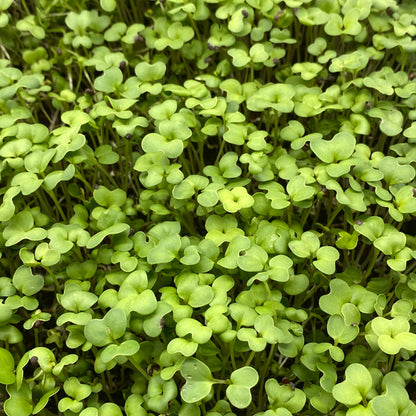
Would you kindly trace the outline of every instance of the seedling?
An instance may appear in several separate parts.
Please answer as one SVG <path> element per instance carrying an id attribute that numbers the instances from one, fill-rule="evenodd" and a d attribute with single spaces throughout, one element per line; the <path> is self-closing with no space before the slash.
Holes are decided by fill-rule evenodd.
<path id="1" fill-rule="evenodd" d="M 416 345 L 414 300 L 416 292 L 414 218 L 416 214 L 416 120 L 415 19 L 409 2 L 393 0 L 318 0 L 154 1 L 38 2 L 0 0 L 0 400 L 7 416 L 137 416 L 164 414 L 184 416 L 283 416 L 316 414 L 342 416 L 411 416 L 415 413 L 412 391 Z"/>

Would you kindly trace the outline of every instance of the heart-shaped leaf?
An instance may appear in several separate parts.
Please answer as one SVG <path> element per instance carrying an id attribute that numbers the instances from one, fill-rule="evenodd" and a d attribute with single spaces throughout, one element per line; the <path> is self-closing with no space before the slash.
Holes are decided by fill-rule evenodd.
<path id="1" fill-rule="evenodd" d="M 314 232 L 310 231 L 306 231 L 306 232 L 302 234 L 300 240 L 293 240 L 289 242 L 289 247 L 292 252 L 297 256 L 301 258 L 307 258 L 315 254 L 319 248 L 320 244 L 319 238 Z"/>
<path id="2" fill-rule="evenodd" d="M 12 281 L 15 288 L 25 295 L 27 296 L 31 296 L 39 292 L 43 288 L 44 284 L 44 280 L 43 276 L 39 275 L 33 275 L 31 268 L 24 266 L 20 266 L 14 273 Z"/>
<path id="3" fill-rule="evenodd" d="M 14 369 L 15 363 L 13 356 L 9 351 L 3 348 L 0 348 L 0 364 L 1 362 L 0 371 L 0 383 L 5 385 L 9 385 L 14 383 L 15 379 Z"/>
<path id="4" fill-rule="evenodd" d="M 345 132 L 340 132 L 335 135 L 330 141 L 320 140 L 312 140 L 310 144 L 312 151 L 317 155 L 319 159 L 326 163 L 335 163 L 344 160 L 346 160 L 353 154 L 356 142 L 355 138 L 352 134 Z"/>
<path id="5" fill-rule="evenodd" d="M 125 332 L 127 325 L 127 320 L 125 312 L 118 308 L 113 308 L 105 315 L 103 319 L 93 319 L 87 322 L 84 329 L 85 338 L 94 345 L 99 346 L 104 346 L 121 337 Z"/>
<path id="6" fill-rule="evenodd" d="M 8 393 L 10 397 L 5 401 L 4 406 L 5 413 L 9 416 L 13 415 L 30 416 L 32 413 L 33 407 L 32 396 L 32 392 L 28 384 L 24 382 L 19 389 L 15 384 L 8 385 L 6 388 Z"/>
<path id="7" fill-rule="evenodd" d="M 258 372 L 252 367 L 246 366 L 236 370 L 231 373 L 230 380 L 231 384 L 227 387 L 226 392 L 227 397 L 230 401 L 232 405 L 240 409 L 246 408 L 250 403 L 252 399 L 250 389 L 256 385 L 259 379 Z"/>
<path id="8" fill-rule="evenodd" d="M 186 382 L 181 391 L 181 398 L 187 403 L 195 403 L 208 396 L 211 390 L 212 386 L 216 381 L 212 377 L 211 372 L 208 366 L 196 358 L 187 358 L 182 364 L 180 371 L 181 375 L 185 378 Z"/>
<path id="9" fill-rule="evenodd" d="M 372 378 L 370 373 L 365 366 L 359 363 L 354 363 L 349 365 L 345 371 L 345 381 L 342 382 L 334 386 L 332 393 L 335 399 L 339 402 L 347 405 L 348 406 L 353 406 L 359 404 L 364 399 L 365 399 L 372 386 Z"/>

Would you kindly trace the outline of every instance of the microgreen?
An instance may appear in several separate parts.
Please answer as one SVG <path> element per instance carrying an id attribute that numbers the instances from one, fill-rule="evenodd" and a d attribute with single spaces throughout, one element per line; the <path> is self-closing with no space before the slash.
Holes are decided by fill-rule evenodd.
<path id="1" fill-rule="evenodd" d="M 114 0 L 34 2 L 0 0 L 0 379 L 0 400 L 5 415 L 128 416 L 161 414 L 200 416 L 280 416 L 320 414 L 340 416 L 411 416 L 415 411 L 413 392 L 415 338 L 416 244 L 414 224 L 416 213 L 416 143 L 415 20 L 411 3 L 394 0 L 283 0 L 238 0 L 230 2 L 217 0 L 118 2 Z"/>
<path id="2" fill-rule="evenodd" d="M 372 378 L 370 373 L 366 367 L 358 363 L 353 363 L 346 368 L 345 375 L 345 380 L 335 386 L 332 392 L 335 399 L 349 406 L 354 406 L 366 400 L 366 396 L 372 387 Z"/>
<path id="3" fill-rule="evenodd" d="M 254 368 L 247 366 L 235 370 L 231 373 L 230 378 L 230 385 L 227 387 L 226 392 L 227 398 L 230 400 L 231 404 L 240 409 L 248 407 L 251 401 L 251 394 L 250 389 L 256 385 L 258 381 L 259 377 L 257 372 Z"/>

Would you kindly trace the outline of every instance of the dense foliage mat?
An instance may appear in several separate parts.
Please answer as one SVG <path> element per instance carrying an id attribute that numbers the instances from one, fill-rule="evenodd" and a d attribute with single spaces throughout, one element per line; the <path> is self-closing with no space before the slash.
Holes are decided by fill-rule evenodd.
<path id="1" fill-rule="evenodd" d="M 416 8 L 414 0 L 165 0 L 161 1 L 0 0 L 0 415 L 129 416 L 159 415 L 256 416 L 324 415 L 347 416 L 415 416 L 416 284 L 416 188 L 415 173 L 416 151 Z"/>

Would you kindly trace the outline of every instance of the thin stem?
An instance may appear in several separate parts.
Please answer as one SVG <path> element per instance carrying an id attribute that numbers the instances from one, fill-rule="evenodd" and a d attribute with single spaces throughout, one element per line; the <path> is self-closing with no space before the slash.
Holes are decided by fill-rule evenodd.
<path id="1" fill-rule="evenodd" d="M 277 325 L 278 320 L 277 316 L 276 309 L 272 293 L 268 284 L 267 285 L 267 281 L 264 281 L 263 283 L 265 287 L 269 297 L 269 299 L 272 305 L 273 311 L 274 324 Z"/>
<path id="2" fill-rule="evenodd" d="M 333 213 L 331 217 L 326 225 L 329 228 L 339 213 L 341 210 L 342 212 L 343 206 L 340 204 L 339 204 Z"/>
<path id="3" fill-rule="evenodd" d="M 383 354 L 383 351 L 381 350 L 379 350 L 370 361 L 366 366 L 368 368 L 370 368 L 375 362 L 379 362 L 377 361 L 379 357 Z"/>
<path id="4" fill-rule="evenodd" d="M 66 215 L 63 210 L 60 203 L 59 202 L 55 195 L 52 191 L 47 191 L 47 193 L 53 201 L 58 211 L 65 223 L 69 222 L 68 221 Z"/>
<path id="5" fill-rule="evenodd" d="M 35 345 L 37 348 L 40 344 L 39 343 L 39 330 L 37 328 L 33 328 L 34 330 Z"/>
<path id="6" fill-rule="evenodd" d="M 198 40 L 201 41 L 201 37 L 197 26 L 195 22 L 195 21 L 190 13 L 187 14 L 187 15 L 193 29 L 195 33 Z"/>
<path id="7" fill-rule="evenodd" d="M 275 353 L 276 345 L 277 344 L 273 344 L 270 349 L 266 362 L 262 369 L 260 377 L 259 397 L 258 410 L 261 411 L 263 406 L 263 392 L 266 376 L 270 368 L 270 365 L 273 359 Z"/>
<path id="8" fill-rule="evenodd" d="M 107 388 L 102 389 L 108 400 L 110 400 L 112 403 L 113 401 L 113 400 Z M 103 387 L 105 387 L 107 383 L 106 381 L 105 374 L 106 373 L 101 373 L 101 380 Z"/>
<path id="9" fill-rule="evenodd" d="M 394 366 L 394 362 L 396 357 L 395 355 L 391 355 L 389 358 L 388 365 L 388 372 L 392 371 L 392 370 Z"/>
<path id="10" fill-rule="evenodd" d="M 305 211 L 303 211 L 300 223 L 302 229 L 304 228 L 306 221 L 308 218 L 310 214 L 311 210 L 312 207 L 308 208 L 303 210 Z"/>
<path id="11" fill-rule="evenodd" d="M 109 179 L 111 183 L 114 187 L 118 188 L 118 186 L 116 182 L 112 176 L 111 176 L 107 170 L 103 168 L 103 166 L 99 163 L 97 162 L 95 165 L 95 166 L 105 177 Z"/>
<path id="12" fill-rule="evenodd" d="M 133 356 L 129 356 L 128 359 L 128 360 L 134 367 L 136 369 L 140 372 L 147 381 L 149 381 L 151 378 L 147 372 L 131 357 Z M 112 337 L 112 341 L 117 345 L 121 345 L 120 344 L 117 340 Z"/>
<path id="13" fill-rule="evenodd" d="M 374 249 L 373 257 L 372 258 L 370 263 L 367 268 L 366 275 L 365 273 L 364 279 L 367 279 L 370 275 L 376 262 L 380 251 L 378 249 Z"/>
<path id="14" fill-rule="evenodd" d="M 355 259 L 356 265 L 359 262 L 362 256 L 363 255 L 365 250 L 368 246 L 364 244 L 363 243 Z"/>
<path id="15" fill-rule="evenodd" d="M 254 357 L 255 357 L 256 353 L 255 351 L 251 351 L 249 356 L 247 360 L 246 361 L 245 366 L 249 366 Z"/>
<path id="16" fill-rule="evenodd" d="M 88 191 L 92 193 L 93 192 L 93 188 L 90 183 L 86 180 L 83 173 L 81 171 L 80 173 L 79 167 L 75 166 L 76 170 L 76 172 L 75 177 L 80 180 L 82 181 L 82 182 L 85 186 Z"/>
<path id="17" fill-rule="evenodd" d="M 222 155 L 225 144 L 225 140 L 221 140 L 220 147 L 215 161 L 214 165 L 217 165 Z"/>
<path id="18" fill-rule="evenodd" d="M 59 282 L 56 276 L 49 267 L 42 265 L 41 265 L 47 272 L 52 278 L 56 287 L 56 290 L 60 293 L 62 292 L 61 289 Z"/>

